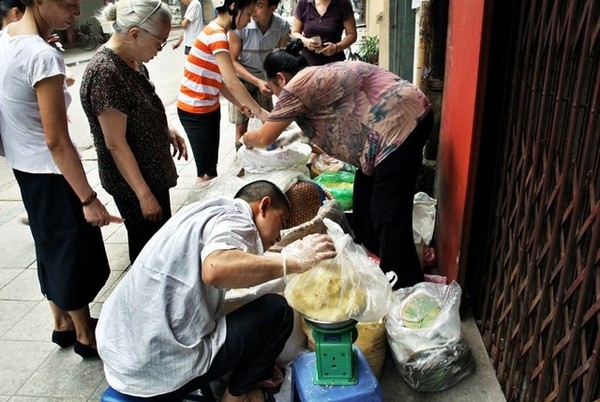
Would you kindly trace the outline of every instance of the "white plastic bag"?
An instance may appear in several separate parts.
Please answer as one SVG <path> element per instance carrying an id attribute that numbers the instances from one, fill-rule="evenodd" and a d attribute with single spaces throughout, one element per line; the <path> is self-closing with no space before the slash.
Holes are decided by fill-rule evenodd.
<path id="1" fill-rule="evenodd" d="M 290 276 L 285 292 L 285 296 L 289 303 L 294 309 L 308 318 L 320 321 L 337 322 L 353 319 L 362 322 L 372 322 L 379 321 L 387 312 L 391 296 L 391 286 L 386 276 L 375 262 L 370 259 L 362 246 L 355 244 L 351 236 L 344 233 L 340 226 L 326 217 L 323 222 L 327 228 L 327 232 L 333 239 L 337 254 L 334 259 L 323 261 L 305 273 Z"/>
<path id="2" fill-rule="evenodd" d="M 437 200 L 428 196 L 425 192 L 419 192 L 414 195 L 413 214 L 413 236 L 415 244 L 422 244 L 429 246 L 432 239 L 435 225 Z"/>
<path id="3" fill-rule="evenodd" d="M 306 165 L 310 156 L 311 151 L 311 147 L 307 144 L 299 142 L 295 142 L 282 147 L 271 150 L 256 148 L 249 149 L 243 146 L 239 149 L 238 154 L 242 161 L 242 166 L 245 171 L 252 173 L 264 173 L 276 170 L 297 168 L 304 172 L 308 171 Z"/>
<path id="4" fill-rule="evenodd" d="M 265 149 L 257 148 L 253 148 L 249 149 L 242 145 L 238 151 L 238 156 L 242 162 L 242 166 L 246 172 L 255 173 L 264 173 L 284 169 L 296 169 L 308 173 L 307 163 L 310 157 L 312 150 L 311 146 L 304 142 L 302 132 L 297 125 L 292 124 L 283 132 L 273 144 Z"/>
<path id="5" fill-rule="evenodd" d="M 474 363 L 470 350 L 462 338 L 460 324 L 459 310 L 461 294 L 460 286 L 454 281 L 448 285 L 424 282 L 409 288 L 404 288 L 393 292 L 392 299 L 386 322 L 386 329 L 389 345 L 397 368 L 402 377 L 413 389 L 423 392 L 431 392 L 443 390 L 455 384 L 473 371 Z M 436 310 L 431 306 L 432 301 L 440 308 Z M 410 314 L 405 311 L 409 304 L 412 309 Z M 417 301 L 427 301 L 419 305 Z"/>

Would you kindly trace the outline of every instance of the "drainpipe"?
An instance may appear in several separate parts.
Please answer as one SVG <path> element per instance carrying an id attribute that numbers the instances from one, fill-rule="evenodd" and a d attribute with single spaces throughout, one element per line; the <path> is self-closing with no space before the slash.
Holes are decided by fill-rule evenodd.
<path id="1" fill-rule="evenodd" d="M 427 85 L 427 79 L 431 70 L 430 62 L 431 44 L 431 2 L 428 0 L 421 0 L 419 9 L 416 15 L 416 23 L 414 69 L 413 83 L 427 95 L 428 90 Z"/>

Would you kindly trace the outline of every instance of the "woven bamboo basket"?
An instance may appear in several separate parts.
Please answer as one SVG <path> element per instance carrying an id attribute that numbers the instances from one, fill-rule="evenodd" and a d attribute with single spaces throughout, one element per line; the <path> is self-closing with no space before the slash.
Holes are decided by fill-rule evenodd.
<path id="1" fill-rule="evenodd" d="M 290 224 L 288 229 L 282 230 L 281 235 L 282 239 L 268 250 L 274 252 L 279 252 L 287 245 L 310 234 L 319 233 L 327 233 L 327 229 L 323 223 L 323 218 L 328 218 L 340 225 L 345 232 L 351 233 L 350 227 L 343 210 L 333 198 L 330 193 L 323 189 L 315 183 L 299 181 L 290 188 L 286 193 L 290 203 L 291 211 L 289 220 Z"/>

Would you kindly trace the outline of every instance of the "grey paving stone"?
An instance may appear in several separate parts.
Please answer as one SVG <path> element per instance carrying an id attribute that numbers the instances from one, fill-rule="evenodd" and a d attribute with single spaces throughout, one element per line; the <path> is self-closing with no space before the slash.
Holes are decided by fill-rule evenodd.
<path id="1" fill-rule="evenodd" d="M 108 256 L 109 264 L 112 270 L 125 270 L 129 264 L 128 245 L 125 243 L 112 243 L 108 242 L 106 245 L 106 251 Z"/>
<path id="2" fill-rule="evenodd" d="M 18 217 L 25 212 L 25 210 L 21 200 L 13 200 L 15 201 L 7 200 L 3 200 L 0 204 L 0 225 L 3 225 L 10 221 L 11 221 Z"/>
<path id="3" fill-rule="evenodd" d="M 47 301 L 45 300 L 39 302 L 30 310 L 1 337 L 6 340 L 37 341 L 43 341 L 50 342 L 53 328 L 53 322 L 50 308 Z"/>
<path id="4" fill-rule="evenodd" d="M 95 300 L 97 302 L 104 302 L 110 294 L 114 289 L 120 279 L 121 279 L 125 272 L 124 270 L 112 270 L 107 282 L 98 294 Z"/>
<path id="5" fill-rule="evenodd" d="M 124 224 L 111 224 L 106 227 L 111 228 L 107 230 L 112 230 L 112 234 L 105 236 L 105 244 L 120 244 L 127 245 L 127 232 L 126 228 Z M 116 216 L 120 216 L 117 210 L 116 212 L 109 209 L 109 213 L 110 213 Z"/>
<path id="6" fill-rule="evenodd" d="M 44 299 L 44 297 L 41 292 L 37 272 L 37 270 L 28 269 L 24 269 L 19 275 L 0 289 L 0 300 L 31 301 L 40 301 Z"/>
<path id="7" fill-rule="evenodd" d="M 32 236 L 28 226 L 18 222 L 16 217 L 8 223 L 2 226 L 2 230 L 0 230 L 0 267 L 7 267 L 11 268 L 24 267 L 28 267 L 35 259 L 35 249 Z"/>
<path id="8" fill-rule="evenodd" d="M 0 268 L 0 291 L 16 277 L 24 271 L 27 269 L 25 268 Z"/>
<path id="9" fill-rule="evenodd" d="M 48 397 L 30 396 L 15 396 L 10 399 L 10 402 L 84 402 L 87 400 L 84 398 L 52 398 Z"/>
<path id="10" fill-rule="evenodd" d="M 81 400 L 89 399 L 104 378 L 100 359 L 84 360 L 73 352 L 72 348 L 61 349 L 56 347 L 17 392 L 15 396 L 32 396 L 76 399 Z"/>
<path id="11" fill-rule="evenodd" d="M 39 303 L 37 302 L 27 301 L 0 300 L 0 339 L 17 323 L 30 311 Z"/>
<path id="12" fill-rule="evenodd" d="M 54 345 L 50 342 L 34 342 L 16 341 L 0 340 L 0 371 L 0 394 L 11 396 L 15 394 L 31 377 L 54 349 Z"/>

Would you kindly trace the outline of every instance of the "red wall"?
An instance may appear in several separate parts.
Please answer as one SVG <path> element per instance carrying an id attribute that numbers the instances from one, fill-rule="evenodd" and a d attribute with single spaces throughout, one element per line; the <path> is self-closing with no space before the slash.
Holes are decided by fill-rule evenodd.
<path id="1" fill-rule="evenodd" d="M 479 88 L 483 68 L 482 55 L 482 38 L 484 34 L 484 9 L 489 0 L 450 0 L 448 15 L 448 30 L 446 54 L 446 63 L 436 175 L 435 196 L 438 201 L 438 220 L 436 226 L 436 251 L 438 255 L 438 265 L 443 275 L 447 276 L 449 280 L 456 280 L 463 284 L 464 260 L 460 258 L 467 255 L 469 233 L 465 233 L 470 224 L 472 197 L 470 185 L 476 168 L 472 161 L 477 148 L 479 133 L 479 101 L 483 95 Z"/>

